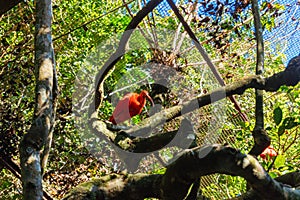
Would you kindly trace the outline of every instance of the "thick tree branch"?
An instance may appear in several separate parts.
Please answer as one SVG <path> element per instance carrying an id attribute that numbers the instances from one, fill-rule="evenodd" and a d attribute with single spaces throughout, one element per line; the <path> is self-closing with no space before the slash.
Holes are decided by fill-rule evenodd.
<path id="1" fill-rule="evenodd" d="M 75 188 L 68 194 L 62 200 L 86 200 L 90 199 L 105 200 L 103 199 L 110 200 L 108 199 L 121 200 L 127 199 L 134 200 L 138 200 L 143 199 L 148 197 L 159 198 L 160 196 L 160 186 L 162 175 L 135 174 L 125 175 L 127 174 L 113 174 L 102 177 L 101 179 L 95 180 L 81 184 Z"/>
<path id="2" fill-rule="evenodd" d="M 161 175 L 137 174 L 116 174 L 108 175 L 102 178 L 82 184 L 72 190 L 64 199 L 69 200 L 76 199 L 80 200 L 85 199 L 125 199 L 140 199 L 152 197 L 162 199 L 182 200 L 187 196 L 191 184 L 197 179 L 202 176 L 210 174 L 219 173 L 243 177 L 252 185 L 253 192 L 258 199 L 299 199 L 300 195 L 300 191 L 278 182 L 271 178 L 255 158 L 250 155 L 242 154 L 240 151 L 230 147 L 219 145 L 210 145 L 203 147 L 198 147 L 184 151 L 181 155 L 174 159 L 174 162 L 168 166 L 165 174 Z M 294 173 L 290 176 L 295 177 L 299 186 L 299 173 Z"/>
<path id="3" fill-rule="evenodd" d="M 107 124 L 99 120 L 97 116 L 97 112 L 94 112 L 90 121 L 90 126 L 96 135 L 105 140 L 111 142 L 115 145 L 127 151 L 137 153 L 141 153 L 152 152 L 167 146 L 172 146 L 176 145 L 180 147 L 185 148 L 189 146 L 195 138 L 192 132 L 193 130 L 188 131 L 188 125 L 184 124 L 185 130 L 179 130 L 156 134 L 146 137 L 144 133 L 143 137 L 139 137 L 128 135 L 126 132 L 122 131 L 115 133 L 111 131 L 107 128 Z M 175 141 L 172 141 L 176 135 L 180 135 L 178 136 Z M 184 123 L 185 121 L 181 122 Z"/>
<path id="4" fill-rule="evenodd" d="M 35 41 L 35 63 L 36 79 L 37 81 L 36 86 L 35 113 L 31 127 L 27 134 L 25 134 L 20 144 L 21 175 L 22 179 L 24 199 L 29 199 L 31 200 L 43 198 L 42 181 L 42 171 L 40 153 L 44 146 L 45 165 L 50 148 L 52 138 L 51 131 L 54 127 L 54 103 L 57 92 L 57 83 L 53 49 L 51 33 L 52 7 L 51 0 L 42 0 L 36 2 L 36 14 Z"/>
<path id="5" fill-rule="evenodd" d="M 163 199 L 182 199 L 186 196 L 187 191 L 191 184 L 197 177 L 215 173 L 219 173 L 243 177 L 249 182 L 253 189 L 261 199 L 298 199 L 300 196 L 300 191 L 284 185 L 271 178 L 255 158 L 250 155 L 246 155 L 233 148 L 219 145 L 211 145 L 200 148 L 199 147 L 192 150 L 186 150 L 177 160 L 167 167 L 167 170 L 163 177 L 162 182 Z"/>
<path id="6" fill-rule="evenodd" d="M 256 102 L 255 111 L 255 119 L 256 117 L 255 126 L 252 134 L 254 138 L 254 145 L 250 152 L 251 155 L 258 156 L 266 147 L 270 145 L 270 139 L 269 137 L 264 130 L 264 123 L 263 100 L 263 91 L 258 89 L 255 89 L 255 98 Z M 264 45 L 262 33 L 263 32 L 261 23 L 259 7 L 258 2 L 257 0 L 252 0 L 252 12 L 254 19 L 255 33 L 257 46 L 256 44 L 256 53 L 257 57 L 256 64 L 256 75 L 262 75 L 264 70 Z"/>
<path id="7" fill-rule="evenodd" d="M 291 187 L 296 189 L 299 190 L 300 190 L 300 173 L 298 172 L 292 172 L 275 178 L 275 180 L 281 183 L 286 185 L 287 187 Z M 238 197 L 232 199 L 236 200 L 259 199 L 259 194 L 258 196 L 257 192 L 252 189 L 250 189 L 250 190 Z M 297 197 L 295 198 L 300 198 L 298 197 Z"/>

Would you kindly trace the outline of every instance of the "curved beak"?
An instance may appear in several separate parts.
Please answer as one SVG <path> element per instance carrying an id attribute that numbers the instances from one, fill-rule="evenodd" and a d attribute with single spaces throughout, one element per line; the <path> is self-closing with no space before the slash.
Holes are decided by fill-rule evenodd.
<path id="1" fill-rule="evenodd" d="M 152 106 L 153 107 L 154 107 L 154 103 L 152 99 L 149 95 L 146 95 L 147 99 L 151 102 Z"/>

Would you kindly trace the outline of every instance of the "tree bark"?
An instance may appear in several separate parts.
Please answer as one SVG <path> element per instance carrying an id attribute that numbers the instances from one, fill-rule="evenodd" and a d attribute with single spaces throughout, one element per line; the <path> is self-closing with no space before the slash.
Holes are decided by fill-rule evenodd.
<path id="1" fill-rule="evenodd" d="M 23 199 L 37 200 L 43 198 L 42 181 L 42 161 L 45 163 L 47 159 L 40 158 L 41 150 L 44 148 L 43 156 L 47 156 L 49 152 L 52 139 L 52 134 L 55 116 L 53 111 L 55 106 L 54 102 L 55 102 L 57 91 L 57 85 L 53 46 L 52 45 L 51 29 L 52 11 L 52 5 L 51 0 L 38 0 L 36 3 L 36 16 L 35 39 L 35 61 L 36 85 L 35 112 L 32 124 L 27 134 L 25 134 L 20 144 L 20 153 L 21 173 L 23 189 Z"/>
<path id="2" fill-rule="evenodd" d="M 263 100 L 263 90 L 255 89 L 255 126 L 252 132 L 252 135 L 254 139 L 254 145 L 250 152 L 251 155 L 257 156 L 262 153 L 265 148 L 269 146 L 271 142 L 269 137 L 266 133 L 264 129 L 264 123 Z M 257 0 L 252 0 L 252 12 L 254 19 L 255 33 L 256 43 L 256 75 L 263 75 L 264 67 L 264 44 L 263 40 L 262 31 L 263 31 L 261 23 L 259 7 L 258 2 Z"/>
<path id="3" fill-rule="evenodd" d="M 0 0 L 0 16 L 7 12 L 8 11 L 21 2 L 23 1 L 21 0 L 12 0 L 6 1 L 2 0 L 1 2 Z"/>

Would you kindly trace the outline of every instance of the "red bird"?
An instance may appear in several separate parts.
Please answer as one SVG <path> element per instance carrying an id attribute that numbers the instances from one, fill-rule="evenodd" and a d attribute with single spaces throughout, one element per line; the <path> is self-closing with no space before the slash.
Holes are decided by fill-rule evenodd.
<path id="1" fill-rule="evenodd" d="M 267 160 L 267 158 L 271 158 L 277 156 L 277 153 L 272 146 L 268 146 L 260 155 L 260 156 L 263 160 Z"/>
<path id="2" fill-rule="evenodd" d="M 111 122 L 116 125 L 125 121 L 136 115 L 141 114 L 142 110 L 146 103 L 146 98 L 149 99 L 152 104 L 154 107 L 154 103 L 152 99 L 146 90 L 142 90 L 140 94 L 134 93 L 129 93 L 124 96 L 118 103 L 112 115 L 109 120 Z"/>

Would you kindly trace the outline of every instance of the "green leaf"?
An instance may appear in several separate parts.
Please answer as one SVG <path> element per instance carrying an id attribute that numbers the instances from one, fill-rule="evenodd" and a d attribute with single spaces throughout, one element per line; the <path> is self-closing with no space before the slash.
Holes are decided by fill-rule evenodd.
<path id="1" fill-rule="evenodd" d="M 298 125 L 298 124 L 299 123 L 295 122 L 295 118 L 293 117 L 288 117 L 284 119 L 283 124 L 285 127 L 285 129 L 290 129 Z"/>
<path id="2" fill-rule="evenodd" d="M 276 172 L 272 171 L 268 173 L 270 174 L 269 175 L 273 178 L 277 177 L 278 175 Z"/>
<path id="3" fill-rule="evenodd" d="M 290 123 L 288 127 L 286 127 L 286 129 L 290 129 L 295 127 L 299 125 L 299 123 L 294 121 Z"/>
<path id="4" fill-rule="evenodd" d="M 281 123 L 283 114 L 282 113 L 282 109 L 279 107 L 278 107 L 274 109 L 273 114 L 273 118 L 276 125 L 279 125 Z"/>
<path id="5" fill-rule="evenodd" d="M 281 136 L 285 131 L 285 127 L 286 126 L 282 125 L 278 128 L 278 136 Z"/>
<path id="6" fill-rule="evenodd" d="M 275 162 L 274 163 L 275 168 L 279 168 L 285 166 L 285 161 L 286 159 L 284 155 L 278 155 L 276 158 Z"/>

